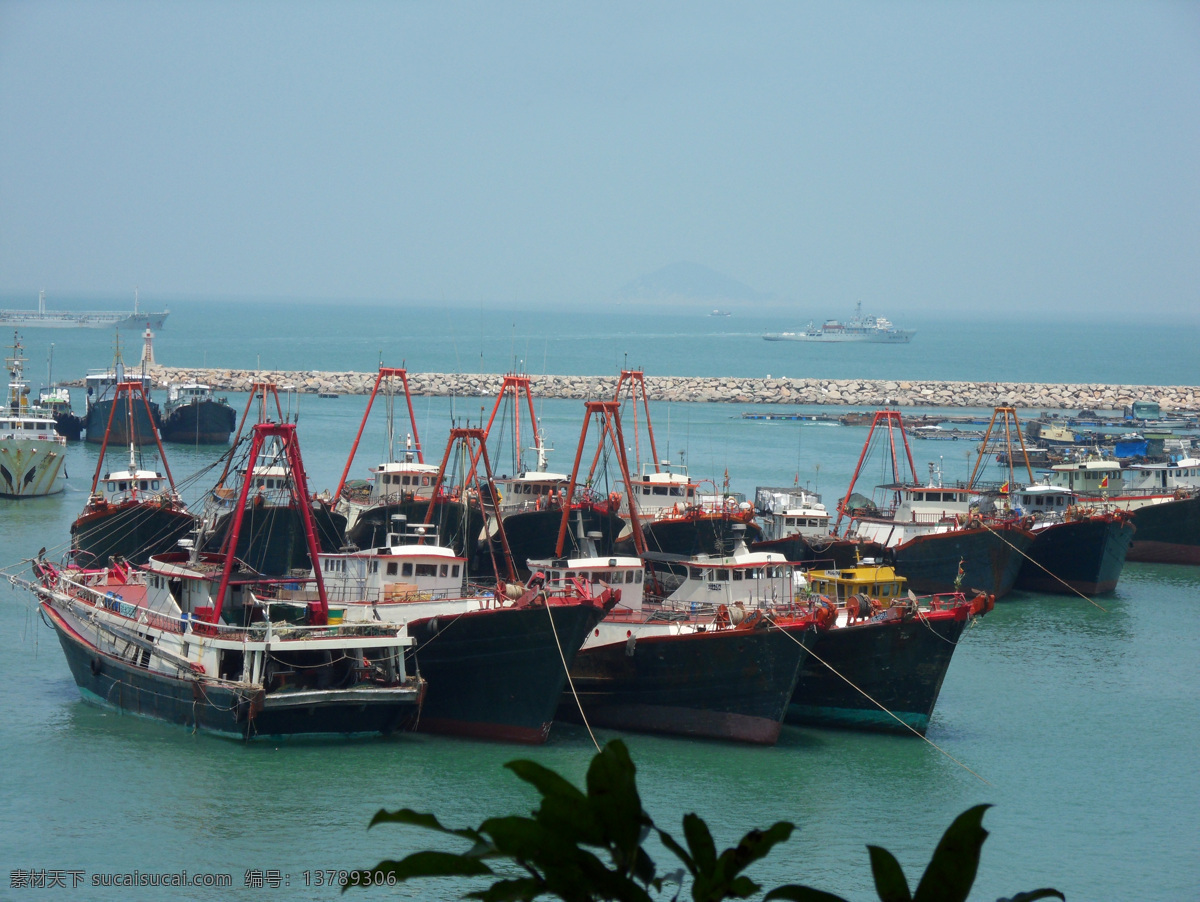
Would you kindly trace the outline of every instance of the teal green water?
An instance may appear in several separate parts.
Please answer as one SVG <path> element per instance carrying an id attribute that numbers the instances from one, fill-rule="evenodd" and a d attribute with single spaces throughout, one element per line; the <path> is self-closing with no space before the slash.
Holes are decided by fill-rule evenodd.
<path id="1" fill-rule="evenodd" d="M 958 812 L 981 801 L 995 804 L 984 821 L 990 832 L 974 898 L 990 899 L 1049 884 L 1073 900 L 1200 898 L 1200 708 L 1200 569 L 1130 564 L 1116 594 L 1096 601 L 1015 594 L 966 633 L 945 681 L 926 743 L 909 738 L 787 727 L 773 749 L 628 735 L 646 807 L 661 825 L 676 832 L 686 811 L 706 816 L 723 846 L 750 829 L 786 818 L 800 827 L 791 841 L 750 872 L 766 886 L 798 880 L 857 899 L 873 899 L 865 843 L 881 844 L 895 852 L 911 877 L 921 871 L 941 832 Z M 580 783 L 594 748 L 583 728 L 556 725 L 546 746 L 529 748 L 410 735 L 370 741 L 245 746 L 94 709 L 81 702 L 55 639 L 22 592 L 0 591 L 0 799 L 8 816 L 0 838 L 3 898 L 339 898 L 337 892 L 310 885 L 317 869 L 350 869 L 440 842 L 413 829 L 365 826 L 379 806 L 432 810 L 452 826 L 474 825 L 491 814 L 529 811 L 534 794 L 500 766 L 515 757 L 535 758 Z M 799 480 L 822 490 L 828 503 L 845 488 L 867 430 L 740 420 L 738 407 L 664 404 L 653 411 L 660 453 L 677 461 L 682 450 L 694 475 L 722 481 L 726 468 L 735 491 Z M 313 348 L 311 322 L 294 316 L 286 334 L 218 340 L 189 326 L 183 313 L 166 328 L 158 347 L 216 363 L 260 346 L 264 366 L 295 366 L 370 369 L 379 349 Z M 95 447 L 76 445 L 68 452 L 69 491 L 53 499 L 0 503 L 0 547 L 13 567 L 43 546 L 61 550 L 95 468 Z M 302 400 L 300 438 L 314 488 L 335 485 L 366 399 Z M 233 888 L 20 890 L 8 886 L 13 870 L 83 870 L 86 879 L 112 872 L 217 872 L 231 875 Z M 720 335 L 658 332 L 648 340 L 630 331 L 628 345 L 657 349 L 650 372 L 721 374 L 752 363 L 750 355 L 725 355 Z M 567 340 L 557 333 L 544 370 L 610 373 L 615 340 L 596 338 L 609 324 L 600 322 Z M 55 340 L 57 374 L 65 378 L 107 354 L 107 337 L 48 332 L 25 337 L 31 359 Z M 483 400 L 416 399 L 419 424 L 430 457 L 440 455 L 450 414 L 477 419 Z M 1105 363 L 1108 382 L 1200 382 L 1196 375 L 1176 378 L 1148 331 L 1138 360 Z M 545 401 L 538 409 L 555 447 L 552 468 L 569 469 L 583 405 Z M 910 347 L 924 351 L 889 365 L 941 370 L 930 378 L 978 378 L 967 346 L 954 362 L 928 359 L 929 326 Z M 427 339 L 388 344 L 386 361 L 443 370 L 449 358 Z M 964 475 L 966 450 L 917 442 L 917 468 L 938 455 L 948 478 Z M 171 469 L 181 478 L 212 462 L 216 450 L 171 447 Z M 385 891 L 388 898 L 453 898 L 460 884 L 428 884 Z M 885 371 L 889 362 L 843 348 L 830 369 Z M 382 452 L 382 423 L 374 423 L 352 474 L 361 476 Z M 1010 378 L 1056 378 L 1055 362 L 1015 360 Z M 287 888 L 245 887 L 250 869 L 278 871 Z M 929 346 L 945 347 L 954 336 L 935 332 Z M 288 346 L 287 333 L 310 350 L 306 357 Z M 263 307 L 248 312 L 262 324 L 273 310 Z M 503 370 L 504 359 L 485 359 L 484 370 Z M 1016 327 L 999 336 L 1013 350 Z"/>

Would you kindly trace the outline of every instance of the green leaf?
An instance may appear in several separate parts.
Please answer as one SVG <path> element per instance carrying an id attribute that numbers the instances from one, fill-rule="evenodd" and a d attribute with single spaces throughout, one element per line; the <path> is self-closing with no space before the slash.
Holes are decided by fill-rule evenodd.
<path id="1" fill-rule="evenodd" d="M 717 855 L 714 841 L 705 821 L 692 812 L 683 817 L 683 829 L 688 846 L 697 868 L 700 872 L 711 873 L 715 867 Z"/>
<path id="2" fill-rule="evenodd" d="M 461 877 L 471 877 L 489 875 L 493 873 L 487 866 L 477 859 L 469 856 L 433 851 L 424 851 L 414 853 L 399 861 L 385 860 L 365 871 L 353 872 L 368 875 L 369 879 L 359 883 L 349 882 L 343 887 L 343 891 L 356 886 L 366 886 L 379 882 L 378 877 L 380 873 L 394 875 L 397 882 L 420 878 L 452 876 Z"/>
<path id="3" fill-rule="evenodd" d="M 695 876 L 697 872 L 697 867 L 695 862 L 691 855 L 669 834 L 661 830 L 657 830 L 660 841 L 684 863 L 689 873 Z"/>
<path id="4" fill-rule="evenodd" d="M 772 900 L 787 900 L 787 902 L 848 902 L 842 897 L 822 891 L 799 885 L 784 885 L 768 892 L 764 897 L 763 902 L 772 902 Z"/>
<path id="5" fill-rule="evenodd" d="M 877 893 L 882 902 L 911 902 L 912 895 L 902 868 L 893 855 L 882 847 L 867 845 Z"/>
<path id="6" fill-rule="evenodd" d="M 990 805 L 985 804 L 972 807 L 958 816 L 942 837 L 913 897 L 914 902 L 966 902 L 976 875 L 982 846 L 988 834 L 982 827 L 982 817 Z"/>
<path id="7" fill-rule="evenodd" d="M 520 878 L 516 879 L 497 881 L 486 889 L 467 894 L 466 898 L 483 900 L 483 902 L 523 902 L 534 899 L 544 891 L 537 880 L 533 878 Z"/>
<path id="8" fill-rule="evenodd" d="M 368 825 L 368 829 L 383 823 L 397 823 L 422 827 L 449 835 L 453 835 L 468 839 L 474 842 L 484 841 L 479 832 L 471 828 L 461 829 L 453 829 L 443 826 L 434 815 L 415 811 L 405 808 L 391 813 L 382 808 L 375 814 Z"/>
<path id="9" fill-rule="evenodd" d="M 610 849 L 619 867 L 628 867 L 637 853 L 644 826 L 651 823 L 643 810 L 636 786 L 635 769 L 624 743 L 617 738 L 605 745 L 601 752 L 593 758 L 587 774 L 587 795 L 597 820 L 611 843 Z"/>
<path id="10" fill-rule="evenodd" d="M 1044 888 L 1033 891 L 1018 894 L 1009 899 L 1002 899 L 997 902 L 1034 902 L 1037 900 L 1054 897 L 1059 899 L 1065 901 L 1065 896 L 1060 892 L 1051 888 Z"/>

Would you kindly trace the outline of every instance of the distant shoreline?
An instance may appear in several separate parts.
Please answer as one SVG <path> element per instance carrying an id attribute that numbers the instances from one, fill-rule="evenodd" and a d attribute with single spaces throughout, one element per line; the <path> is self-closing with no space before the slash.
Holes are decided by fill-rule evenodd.
<path id="1" fill-rule="evenodd" d="M 946 381 L 700 377 L 645 376 L 646 391 L 651 401 L 755 404 L 972 408 L 1016 407 L 1020 408 L 1120 410 L 1136 401 L 1157 401 L 1164 412 L 1200 410 L 1200 387 L 1010 382 L 954 382 Z M 154 365 L 147 369 L 157 387 L 174 382 L 200 382 L 221 391 L 249 392 L 254 382 L 268 382 L 304 393 L 363 395 L 371 393 L 377 373 L 169 367 Z M 408 372 L 409 388 L 415 396 L 462 397 L 495 396 L 502 384 L 503 374 L 453 374 Z M 529 375 L 532 391 L 539 398 L 590 400 L 611 398 L 616 384 L 616 376 Z"/>

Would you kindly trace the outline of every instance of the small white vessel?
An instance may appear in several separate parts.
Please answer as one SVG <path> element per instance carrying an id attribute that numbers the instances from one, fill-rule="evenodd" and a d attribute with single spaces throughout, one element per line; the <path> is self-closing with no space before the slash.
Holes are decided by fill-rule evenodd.
<path id="1" fill-rule="evenodd" d="M 20 498 L 51 495 L 62 491 L 61 476 L 65 459 L 66 439 L 57 433 L 53 413 L 28 403 L 29 388 L 23 377 L 24 359 L 19 337 L 14 333 L 12 354 L 6 361 L 9 377 L 7 402 L 0 417 L 0 497 Z"/>

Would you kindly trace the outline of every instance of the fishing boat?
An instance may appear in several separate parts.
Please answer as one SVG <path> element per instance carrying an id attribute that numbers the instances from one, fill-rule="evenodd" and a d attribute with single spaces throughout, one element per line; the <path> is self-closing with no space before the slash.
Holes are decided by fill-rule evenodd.
<path id="1" fill-rule="evenodd" d="M 144 570 L 117 561 L 100 568 L 57 567 L 43 560 L 34 561 L 35 581 L 18 580 L 35 594 L 45 618 L 55 630 L 84 700 L 103 707 L 242 740 L 389 733 L 417 720 L 425 683 L 406 670 L 405 654 L 414 642 L 392 624 L 338 623 L 331 615 L 319 572 L 316 578 L 317 600 L 306 607 L 302 620 L 270 620 L 274 584 L 253 573 L 244 577 L 232 553 L 193 564 L 157 562 Z M 295 503 L 304 518 L 311 554 L 317 553 L 298 447 L 293 424 L 256 425 L 250 455 L 255 460 L 264 440 L 273 439 L 286 446 Z M 244 483 L 241 501 L 246 502 L 250 484 Z"/>
<path id="2" fill-rule="evenodd" d="M 135 288 L 134 311 L 73 311 L 46 310 L 44 289 L 39 293 L 37 310 L 0 310 L 0 326 L 10 326 L 18 328 L 117 328 L 122 329 L 145 328 L 161 328 L 169 314 L 168 308 L 158 312 L 139 311 L 138 291 Z"/>
<path id="3" fill-rule="evenodd" d="M 1092 458 L 1051 466 L 1047 481 L 1051 485 L 1064 488 L 1077 493 L 1082 504 L 1106 510 L 1132 511 L 1135 531 L 1127 556 L 1127 560 L 1144 562 L 1200 564 L 1200 460 L 1185 458 L 1174 462 L 1137 464 L 1124 468 L 1116 461 Z"/>
<path id="4" fill-rule="evenodd" d="M 11 355 L 5 360 L 9 378 L 6 405 L 0 413 L 0 497 L 20 498 L 52 495 L 62 491 L 62 477 L 66 451 L 66 439 L 57 432 L 54 416 L 43 408 L 32 406 L 28 403 L 29 387 L 24 378 L 25 359 L 19 337 L 14 333 Z"/>
<path id="5" fill-rule="evenodd" d="M 1015 407 L 996 407 L 987 429 L 968 484 L 980 490 L 979 511 L 992 519 L 1015 518 L 1035 536 L 1026 551 L 1015 584 L 1016 589 L 1053 594 L 1103 594 L 1115 591 L 1135 530 L 1130 512 L 1092 507 L 1080 501 L 1079 496 L 1064 488 L 1034 481 L 1033 460 L 1025 443 Z M 982 471 L 999 445 L 1004 450 L 1003 484 L 987 488 L 981 481 Z M 1022 464 L 1027 482 L 1017 482 Z"/>
<path id="6" fill-rule="evenodd" d="M 496 523 L 503 521 L 505 538 L 519 573 L 525 574 L 528 560 L 554 557 L 564 510 L 576 528 L 566 533 L 563 554 L 569 556 L 582 553 L 582 548 L 576 541 L 576 534 L 597 534 L 594 543 L 598 553 L 610 552 L 626 524 L 619 513 L 620 493 L 599 489 L 600 481 L 589 479 L 585 485 L 569 489 L 569 476 L 548 470 L 548 450 L 544 433 L 534 411 L 530 377 L 510 372 L 505 376 L 484 431 L 492 458 L 512 460 L 514 476 L 502 475 L 496 479 L 497 492 L 479 544 L 479 558 L 473 566 L 473 573 L 491 572 L 491 561 L 499 550 Z M 500 431 L 494 429 L 498 417 L 512 428 Z M 526 416 L 522 418 L 522 400 Z M 526 452 L 534 452 L 530 461 Z"/>
<path id="7" fill-rule="evenodd" d="M 154 443 L 158 437 L 159 407 L 149 397 L 153 382 L 149 375 L 130 376 L 119 358 L 111 369 L 91 371 L 85 377 L 86 395 L 85 430 L 87 443 L 100 444 L 106 439 L 118 445 Z M 119 393 L 117 387 L 135 379 L 141 384 L 145 404 L 133 404 L 127 407 L 130 402 L 128 396 Z"/>
<path id="8" fill-rule="evenodd" d="M 132 563 L 145 563 L 151 555 L 171 550 L 195 528 L 195 519 L 184 504 L 174 484 L 163 448 L 155 433 L 154 438 L 163 472 L 140 465 L 140 447 L 137 437 L 137 423 L 149 421 L 150 410 L 142 381 L 116 383 L 89 495 L 82 512 L 71 525 L 71 555 L 76 566 L 104 568 L 116 560 Z M 126 468 L 104 471 L 107 450 L 121 444 L 113 438 L 119 433 L 127 439 L 128 461 Z M 124 411 L 128 419 L 119 432 L 113 421 L 118 410 Z M 140 401 L 144 419 L 134 416 Z"/>
<path id="9" fill-rule="evenodd" d="M 811 320 L 806 328 L 799 332 L 768 333 L 762 337 L 769 341 L 847 342 L 898 343 L 909 343 L 916 331 L 897 329 L 887 318 L 862 314 L 862 302 L 858 302 L 853 316 L 845 323 L 835 320 L 826 320 L 819 328 Z"/>
<path id="10" fill-rule="evenodd" d="M 69 388 L 61 386 L 51 386 L 40 389 L 39 393 L 38 406 L 50 413 L 54 420 L 57 433 L 69 441 L 79 441 L 83 434 L 85 425 L 85 419 L 73 411 Z"/>
<path id="11" fill-rule="evenodd" d="M 505 523 L 499 522 L 500 561 L 494 570 L 498 578 L 491 588 L 468 584 L 468 559 L 438 542 L 435 529 L 426 523 L 412 525 L 397 514 L 386 543 L 373 549 L 319 555 L 320 568 L 350 620 L 400 621 L 417 642 L 412 655 L 430 685 L 419 727 L 423 731 L 532 743 L 545 741 L 570 665 L 586 635 L 622 595 L 619 589 L 576 578 L 549 585 L 539 571 L 521 583 L 505 535 Z M 431 492 L 442 492 L 442 480 L 451 459 L 472 461 L 456 493 L 462 497 L 493 497 L 498 493 L 486 448 L 486 430 L 453 428 Z"/>
<path id="12" fill-rule="evenodd" d="M 584 638 L 620 596 L 620 590 L 578 578 L 549 585 L 538 572 L 525 582 L 503 582 L 491 588 L 467 584 L 467 560 L 441 544 L 430 527 L 408 525 L 398 518 L 385 545 L 369 550 L 317 555 L 331 605 L 343 612 L 346 622 L 383 622 L 400 624 L 415 642 L 408 659 L 429 685 L 417 729 L 428 732 L 529 743 L 545 742 L 571 665 Z M 312 592 L 283 595 L 301 611 Z"/>
<path id="13" fill-rule="evenodd" d="M 646 604 L 643 557 L 587 554 L 538 562 L 551 586 L 577 579 L 621 588 L 621 602 L 594 627 L 571 666 L 571 686 L 560 702 L 557 718 L 617 729 L 770 744 L 778 739 L 786 707 L 793 691 L 807 637 L 774 629 L 760 616 L 737 620 L 714 610 L 702 612 Z M 610 443 L 626 486 L 631 484 L 617 402 L 589 402 L 570 486 L 575 486 L 590 420 L 600 421 L 602 442 Z M 645 555 L 645 545 L 635 507 L 632 524 L 636 547 Z M 559 551 L 570 523 L 565 513 L 561 518 Z M 579 544 L 586 546 L 587 536 L 577 533 Z"/>
<path id="14" fill-rule="evenodd" d="M 848 523 L 845 535 L 880 543 L 898 571 L 918 594 L 954 592 L 963 585 L 1000 599 L 1011 590 L 1034 535 L 1015 518 L 987 518 L 979 511 L 979 492 L 971 487 L 944 485 L 932 462 L 926 484 L 919 483 L 900 411 L 883 410 L 876 413 L 846 495 L 839 503 L 835 532 L 844 518 Z M 892 467 L 892 481 L 875 487 L 878 500 L 854 493 L 855 486 L 867 460 L 875 451 L 875 442 L 888 447 L 884 465 Z M 908 463 L 908 474 L 902 473 L 902 460 Z"/>
<path id="15" fill-rule="evenodd" d="M 807 571 L 807 588 L 795 598 L 793 609 L 802 619 L 791 627 L 792 610 L 776 608 L 771 618 L 783 628 L 809 633 L 811 619 L 817 620 L 817 629 L 804 660 L 786 717 L 788 723 L 907 733 L 925 734 L 958 642 L 969 622 L 993 609 L 994 597 L 984 593 L 955 591 L 919 598 L 906 589 L 906 582 L 893 567 L 865 559 L 853 568 Z"/>
<path id="16" fill-rule="evenodd" d="M 479 499 L 464 497 L 439 487 L 439 467 L 425 461 L 405 369 L 381 366 L 334 496 L 336 513 L 346 518 L 345 536 L 347 544 L 363 549 L 384 545 L 396 516 L 411 524 L 432 525 L 445 544 L 470 559 L 475 555 L 484 520 Z M 369 470 L 370 480 L 352 480 L 348 478 L 375 401 L 382 394 L 385 402 L 386 416 L 386 458 Z M 398 390 L 402 395 L 408 411 L 409 427 L 401 449 L 394 416 Z M 465 463 L 455 461 L 452 470 Z"/>
<path id="17" fill-rule="evenodd" d="M 796 486 L 786 487 L 756 487 L 754 504 L 756 521 L 762 529 L 762 538 L 750 544 L 750 551 L 779 553 L 792 564 L 838 567 L 847 566 L 864 557 L 880 557 L 884 550 L 880 544 L 836 535 L 832 532 L 832 518 L 818 494 Z"/>
<path id="18" fill-rule="evenodd" d="M 699 554 L 721 554 L 731 550 L 737 537 L 753 542 L 761 538 L 761 531 L 755 520 L 753 506 L 740 495 L 729 490 L 728 471 L 719 493 L 714 481 L 694 482 L 684 464 L 674 465 L 658 456 L 651 422 L 643 372 L 622 370 L 612 399 L 620 403 L 627 392 L 634 413 L 633 432 L 636 458 L 641 464 L 640 475 L 631 477 L 623 496 L 613 499 L 626 524 L 614 545 L 614 550 L 627 555 L 636 551 L 631 520 L 639 519 L 647 551 L 657 554 L 688 557 Z M 650 461 L 641 463 L 641 438 L 636 419 L 639 409 L 644 418 Z"/>
<path id="19" fill-rule="evenodd" d="M 345 546 L 345 516 L 335 511 L 330 497 L 313 495 L 305 486 L 310 508 L 302 516 L 293 502 L 297 489 L 293 481 L 302 475 L 289 467 L 286 460 L 287 445 L 268 436 L 264 452 L 253 465 L 244 457 L 235 461 L 233 452 L 226 458 L 226 465 L 214 488 L 207 495 L 199 518 L 197 545 L 202 551 L 221 554 L 232 553 L 255 572 L 271 577 L 307 572 L 312 566 L 306 533 L 306 523 L 311 521 L 320 549 L 333 552 Z M 271 383 L 254 383 L 233 443 L 235 449 L 245 446 L 239 441 L 252 408 L 258 404 L 258 426 L 270 423 L 270 405 L 273 400 L 278 423 L 285 420 L 277 386 Z M 232 526 L 235 522 L 243 525 L 235 536 Z M 252 492 L 241 492 L 241 486 L 251 486 Z"/>
<path id="20" fill-rule="evenodd" d="M 163 441 L 198 444 L 227 444 L 236 424 L 236 413 L 225 398 L 216 398 L 211 386 L 200 383 L 171 383 L 168 387 L 167 399 L 162 408 L 159 430 Z"/>

